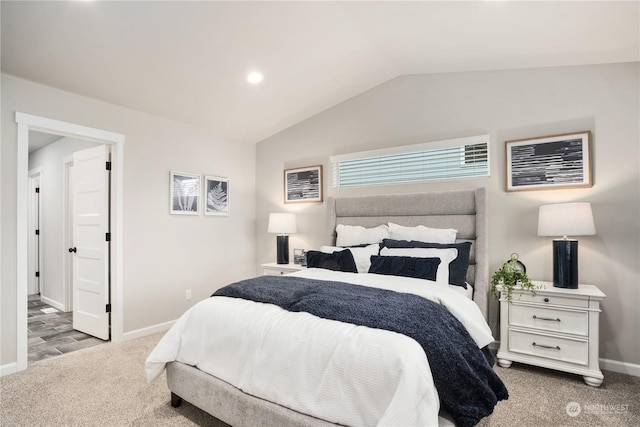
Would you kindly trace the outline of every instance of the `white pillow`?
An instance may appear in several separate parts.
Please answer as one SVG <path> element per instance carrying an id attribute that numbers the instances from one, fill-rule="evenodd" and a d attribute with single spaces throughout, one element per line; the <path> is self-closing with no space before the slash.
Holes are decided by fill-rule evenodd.
<path id="1" fill-rule="evenodd" d="M 455 243 L 458 230 L 452 229 L 443 229 L 431 228 L 420 225 L 413 227 L 407 227 L 396 224 L 388 222 L 390 238 L 394 240 L 404 240 L 446 244 Z"/>
<path id="2" fill-rule="evenodd" d="M 348 250 L 352 252 L 358 273 L 368 273 L 371 263 L 370 257 L 373 255 L 378 255 L 379 251 L 379 244 L 373 244 L 365 247 L 357 247 L 347 248 L 331 246 L 322 246 L 319 251 L 326 253 L 331 253 L 344 250 Z"/>
<path id="3" fill-rule="evenodd" d="M 336 228 L 337 236 L 336 245 L 340 247 L 349 246 L 354 246 L 368 244 L 380 243 L 383 239 L 390 238 L 388 226 L 384 224 L 374 228 L 365 228 L 361 226 L 354 226 L 338 224 Z"/>
<path id="4" fill-rule="evenodd" d="M 440 258 L 441 261 L 438 267 L 436 278 L 436 284 L 446 286 L 449 284 L 449 265 L 453 260 L 457 258 L 458 250 L 454 248 L 441 249 L 431 248 L 389 248 L 385 247 L 380 250 L 380 256 L 399 256 L 425 258 Z"/>

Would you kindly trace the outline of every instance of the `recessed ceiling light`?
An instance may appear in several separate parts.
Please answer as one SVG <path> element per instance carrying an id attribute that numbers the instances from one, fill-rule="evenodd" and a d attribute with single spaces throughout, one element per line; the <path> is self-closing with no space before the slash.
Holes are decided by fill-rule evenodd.
<path id="1" fill-rule="evenodd" d="M 252 84 L 256 84 L 261 83 L 264 77 L 260 72 L 254 71 L 250 73 L 249 73 L 247 77 L 247 81 Z"/>

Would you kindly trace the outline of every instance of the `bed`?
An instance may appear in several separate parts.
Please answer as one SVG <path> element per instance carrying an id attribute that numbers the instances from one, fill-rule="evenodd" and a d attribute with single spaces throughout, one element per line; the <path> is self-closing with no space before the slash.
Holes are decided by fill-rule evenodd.
<path id="1" fill-rule="evenodd" d="M 202 361 L 205 348 L 181 352 L 181 361 L 177 361 L 177 348 L 168 348 L 171 339 L 175 342 L 188 341 L 190 332 L 189 321 L 183 321 L 181 326 L 174 326 L 146 360 L 147 376 L 150 381 L 166 368 L 168 386 L 171 391 L 171 404 L 178 407 L 182 398 L 231 426 L 279 425 L 296 426 L 311 426 L 391 424 L 454 425 L 452 417 L 444 411 L 438 411 L 439 395 L 431 386 L 414 381 L 414 371 L 400 379 L 367 374 L 374 388 L 397 380 L 397 388 L 384 386 L 377 392 L 357 388 L 352 392 L 354 401 L 331 402 L 326 405 L 337 405 L 333 412 L 346 413 L 343 418 L 324 415 L 321 405 L 334 388 L 342 390 L 343 385 L 325 372 L 319 374 L 318 381 L 327 386 L 309 396 L 300 397 L 298 392 L 278 393 L 278 387 L 270 385 L 285 382 L 284 386 L 289 387 L 281 372 L 289 362 L 292 375 L 308 375 L 297 371 L 291 355 L 271 360 L 260 360 L 253 371 L 237 373 L 211 370 L 210 366 L 226 362 L 225 357 L 246 357 L 236 348 L 227 356 L 216 356 L 206 363 Z M 340 198 L 329 198 L 327 202 L 328 218 L 328 245 L 336 245 L 338 225 L 371 228 L 390 223 L 403 227 L 425 226 L 440 229 L 457 229 L 456 242 L 472 242 L 465 280 L 469 286 L 464 297 L 458 292 L 422 290 L 415 291 L 435 294 L 425 296 L 447 307 L 467 328 L 478 347 L 485 347 L 493 338 L 485 321 L 488 313 L 488 297 L 486 189 L 481 188 L 473 190 Z M 375 355 L 360 358 L 357 363 L 367 365 L 373 357 L 391 360 L 394 370 L 408 369 L 403 364 L 417 365 L 421 376 L 430 377 L 429 364 L 418 360 L 426 353 L 412 339 L 389 331 L 376 331 L 369 337 L 367 328 L 359 328 L 357 333 L 348 329 L 349 343 L 362 343 L 368 350 L 360 354 Z M 366 292 L 383 292 L 385 276 L 347 273 L 309 269 L 295 274 L 293 278 L 272 278 L 272 280 L 299 281 L 305 286 L 311 281 L 324 280 L 330 293 L 329 284 L 351 283 L 356 287 L 363 285 L 368 288 L 367 276 L 380 283 Z M 306 314 L 305 322 L 317 322 L 315 317 L 306 313 L 290 313 L 286 311 L 273 314 L 261 314 L 254 319 L 242 314 L 241 321 L 259 325 L 264 318 L 278 317 L 284 335 L 297 336 L 296 321 Z M 416 394 L 415 390 L 420 390 L 419 404 L 429 408 L 411 418 L 403 418 L 407 408 L 394 402 Z M 247 305 L 261 304 L 271 310 L 280 308 L 259 302 L 228 298 L 236 304 L 227 309 L 232 317 Z M 272 343 L 262 343 L 248 353 L 273 355 L 269 345 L 282 349 L 286 345 L 276 340 Z M 329 321 L 331 327 L 350 328 L 354 325 L 320 319 L 324 327 Z M 403 279 L 401 286 L 411 289 L 419 279 Z M 401 356 L 389 356 L 387 347 L 402 349 Z M 364 414 L 350 414 L 352 406 L 362 406 Z M 315 330 L 316 323 L 301 323 L 307 332 Z M 235 331 L 229 326 L 230 337 L 242 335 L 242 329 Z M 389 404 L 372 418 L 367 418 L 380 407 Z M 251 282 L 245 289 L 254 289 L 257 282 Z M 210 301 L 226 299 L 225 293 Z M 357 370 L 361 365 L 353 365 L 348 369 Z M 506 388 L 501 396 L 497 400 L 506 398 Z M 207 311 L 211 308 L 200 308 L 193 311 Z M 278 292 L 282 283 L 274 283 Z M 219 338 L 226 344 L 233 340 Z M 367 401 L 356 404 L 359 397 Z M 435 404 L 436 417 L 431 412 Z M 306 347 L 294 351 L 305 352 Z"/>

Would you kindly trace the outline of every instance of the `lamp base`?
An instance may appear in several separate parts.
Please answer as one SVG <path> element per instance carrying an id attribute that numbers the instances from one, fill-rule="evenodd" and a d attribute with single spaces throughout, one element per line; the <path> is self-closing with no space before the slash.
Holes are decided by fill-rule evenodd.
<path id="1" fill-rule="evenodd" d="M 561 288 L 578 289 L 578 240 L 561 240 L 553 240 L 553 286 Z"/>
<path id="2" fill-rule="evenodd" d="M 277 235 L 277 264 L 289 264 L 289 252 L 288 235 Z"/>

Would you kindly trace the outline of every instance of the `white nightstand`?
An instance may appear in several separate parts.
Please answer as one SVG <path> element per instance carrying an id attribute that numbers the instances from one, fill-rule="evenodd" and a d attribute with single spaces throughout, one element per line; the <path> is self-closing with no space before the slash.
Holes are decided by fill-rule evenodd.
<path id="1" fill-rule="evenodd" d="M 263 275 L 283 275 L 295 272 L 305 268 L 307 268 L 298 264 L 291 264 L 293 263 L 285 264 L 280 264 L 274 262 L 270 263 L 261 264 L 263 270 Z"/>
<path id="2" fill-rule="evenodd" d="M 599 366 L 599 323 L 600 303 L 606 296 L 594 285 L 579 285 L 579 289 L 554 288 L 552 283 L 534 281 L 534 285 L 543 287 L 535 290 L 535 295 L 528 291 L 514 289 L 511 303 L 506 301 L 503 294 L 500 295 L 500 348 L 497 354 L 498 365 L 508 368 L 514 361 L 582 375 L 585 382 L 591 386 L 600 386 L 604 378 Z M 498 285 L 497 290 L 503 290 Z"/>

